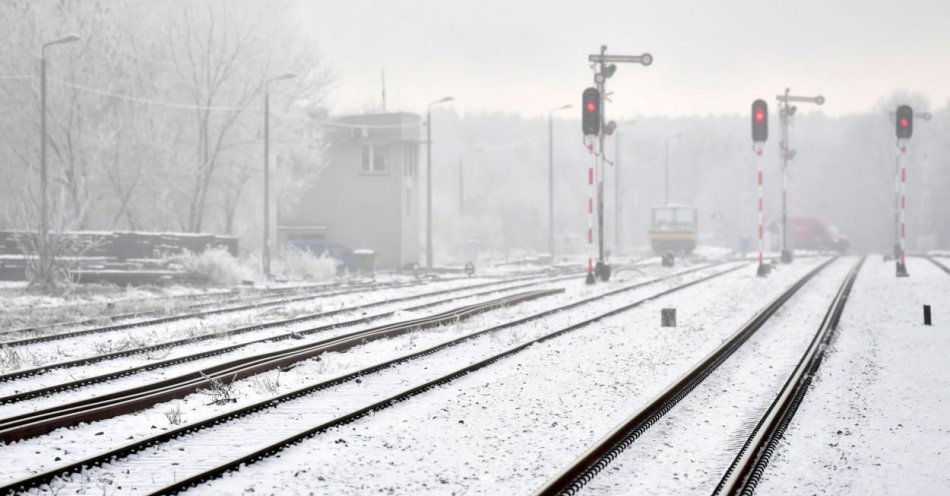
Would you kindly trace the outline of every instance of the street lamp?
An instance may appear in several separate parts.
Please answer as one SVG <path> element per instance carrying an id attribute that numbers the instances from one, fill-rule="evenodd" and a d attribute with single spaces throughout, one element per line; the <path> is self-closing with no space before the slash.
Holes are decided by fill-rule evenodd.
<path id="1" fill-rule="evenodd" d="M 40 245 L 40 268 L 41 277 L 47 277 L 50 271 L 51 263 L 48 245 L 49 218 L 47 189 L 48 185 L 47 144 L 47 90 L 46 49 L 51 46 L 81 41 L 81 37 L 74 35 L 69 35 L 63 38 L 42 45 L 40 66 L 41 78 L 41 131 L 41 172 L 40 184 L 41 194 Z"/>
<path id="2" fill-rule="evenodd" d="M 665 189 L 665 199 L 664 204 L 667 205 L 669 204 L 669 180 L 670 176 L 669 169 L 669 145 L 671 140 L 682 137 L 682 133 L 677 133 L 677 134 L 670 136 L 666 139 L 665 146 Z"/>
<path id="3" fill-rule="evenodd" d="M 466 151 L 461 154 L 459 158 L 458 170 L 459 186 L 459 213 L 464 214 L 464 185 L 463 162 L 463 158 L 467 156 L 468 154 L 482 151 L 483 147 L 478 147 Z"/>
<path id="4" fill-rule="evenodd" d="M 431 118 L 431 108 L 435 105 L 450 102 L 455 99 L 449 95 L 437 101 L 428 104 L 427 109 L 426 123 L 427 133 L 426 145 L 427 149 L 426 193 L 426 266 L 430 271 L 433 267 L 432 223 L 432 178 L 431 147 L 432 142 L 431 133 L 432 129 Z"/>
<path id="5" fill-rule="evenodd" d="M 263 202 L 263 215 L 264 213 L 263 227 L 262 265 L 264 277 L 269 280 L 271 278 L 270 253 L 270 184 L 269 157 L 269 84 L 274 81 L 292 79 L 297 76 L 291 72 L 286 74 L 268 79 L 264 83 L 264 157 L 263 180 L 263 191 L 264 195 Z"/>
<path id="6" fill-rule="evenodd" d="M 548 112 L 549 152 L 548 179 L 548 248 L 551 258 L 551 263 L 554 264 L 555 259 L 554 222 L 554 170 L 553 147 L 553 112 L 574 108 L 572 104 L 566 104 L 559 107 L 552 109 Z"/>

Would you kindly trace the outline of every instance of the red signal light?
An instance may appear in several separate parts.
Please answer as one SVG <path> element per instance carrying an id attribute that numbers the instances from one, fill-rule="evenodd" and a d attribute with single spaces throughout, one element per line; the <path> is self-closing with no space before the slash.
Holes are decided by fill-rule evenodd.
<path id="1" fill-rule="evenodd" d="M 900 125 L 905 128 L 909 126 L 909 122 L 907 118 L 901 118 L 900 121 Z"/>
<path id="2" fill-rule="evenodd" d="M 761 110 L 757 110 L 755 114 L 755 120 L 760 123 L 764 121 L 765 117 L 765 113 Z"/>
<path id="3" fill-rule="evenodd" d="M 586 103 L 586 110 L 590 112 L 594 112 L 596 109 L 596 103 L 592 101 Z"/>

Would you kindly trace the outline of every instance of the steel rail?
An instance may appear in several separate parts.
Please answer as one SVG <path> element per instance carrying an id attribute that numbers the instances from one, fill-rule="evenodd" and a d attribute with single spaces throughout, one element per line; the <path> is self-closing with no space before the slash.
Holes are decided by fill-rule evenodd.
<path id="1" fill-rule="evenodd" d="M 803 399 L 822 361 L 825 352 L 837 328 L 858 274 L 866 258 L 862 257 L 848 273 L 835 296 L 809 346 L 805 351 L 797 365 L 745 443 L 713 492 L 714 495 L 736 495 L 751 496 L 762 476 L 777 446 Z"/>
<path id="2" fill-rule="evenodd" d="M 431 316 L 372 328 L 301 346 L 249 356 L 169 379 L 112 393 L 0 420 L 0 441 L 8 443 L 48 433 L 58 428 L 105 419 L 138 411 L 158 403 L 180 398 L 206 387 L 210 387 L 217 381 L 225 384 L 267 371 L 292 364 L 331 351 L 344 351 L 370 341 L 464 320 L 474 315 L 504 306 L 512 305 L 557 293 L 564 289 L 548 289 L 516 294 L 447 311 Z"/>
<path id="3" fill-rule="evenodd" d="M 325 381 L 258 402 L 208 419 L 176 428 L 49 471 L 14 482 L 0 488 L 0 493 L 21 491 L 49 483 L 58 477 L 63 477 L 82 470 L 86 467 L 97 466 L 119 458 L 126 457 L 152 446 L 167 442 L 200 430 L 207 429 L 232 420 L 245 417 L 283 403 L 287 402 L 385 370 L 394 366 L 434 354 L 480 337 L 555 315 L 593 302 L 703 270 L 714 268 L 730 262 L 719 262 L 682 271 L 668 276 L 630 285 L 508 322 L 442 343 L 423 350 L 402 356 Z M 717 273 L 689 284 L 693 285 L 741 269 L 746 263 Z"/>
<path id="4" fill-rule="evenodd" d="M 938 261 L 937 261 L 935 257 L 930 255 L 923 256 L 934 265 L 946 273 L 950 275 L 950 267 Z"/>
<path id="5" fill-rule="evenodd" d="M 251 345 L 267 342 L 277 342 L 289 339 L 298 339 L 306 336 L 339 328 L 366 323 L 393 316 L 398 312 L 410 312 L 445 304 L 462 299 L 484 296 L 491 294 L 522 289 L 543 284 L 549 284 L 578 276 L 564 276 L 549 279 L 454 296 L 436 301 L 340 322 L 335 322 L 309 329 L 289 332 L 248 341 L 138 366 L 27 391 L 16 393 L 0 398 L 0 405 L 9 404 L 101 383 L 133 375 L 232 352 Z M 113 358 L 114 355 L 125 356 L 191 344 L 208 339 L 240 334 L 286 324 L 326 317 L 340 313 L 428 297 L 435 295 L 462 291 L 463 289 L 451 289 L 377 302 L 341 309 L 303 318 L 292 319 L 264 325 L 257 325 L 193 338 L 188 338 L 117 353 L 97 356 L 84 361 L 64 362 L 55 367 L 47 367 L 46 370 L 94 363 Z M 502 282 L 486 283 L 486 285 L 498 285 Z M 0 376 L 0 381 L 4 380 L 5 376 Z M 470 285 L 464 289 L 473 289 Z M 475 286 L 486 287 L 480 284 Z"/>
<path id="6" fill-rule="evenodd" d="M 623 313 L 660 298 L 734 271 L 746 266 L 741 265 L 736 267 L 712 274 L 660 292 L 653 295 L 630 303 L 542 336 L 420 385 L 294 435 L 251 453 L 209 470 L 182 480 L 152 493 L 152 495 L 176 494 L 200 483 L 209 481 L 235 469 L 251 464 L 278 453 L 290 446 L 332 428 L 347 424 L 364 417 L 389 408 L 408 399 L 486 367 L 498 361 L 522 352 L 530 347 L 578 330 L 600 321 Z M 510 324 L 503 324 L 507 328 Z"/>
<path id="7" fill-rule="evenodd" d="M 152 345 L 61 362 L 53 363 L 0 375 L 0 382 L 6 382 L 44 373 L 53 370 L 87 365 L 103 361 L 145 353 L 222 337 L 231 336 L 324 318 L 344 313 L 421 298 L 480 288 L 514 283 L 535 278 L 535 276 L 498 281 L 494 281 L 459 287 L 445 289 L 362 304 L 314 314 L 310 314 L 292 318 L 279 320 L 185 338 Z M 566 279 L 573 276 L 562 276 L 551 281 Z M 329 328 L 325 326 L 317 329 L 322 330 Z M 0 399 L 0 405 L 6 400 Z M 285 334 L 288 338 L 292 333 Z"/>
<path id="8" fill-rule="evenodd" d="M 805 284 L 838 257 L 824 262 L 800 279 L 783 293 L 777 297 L 719 346 L 647 404 L 619 424 L 568 466 L 557 473 L 535 492 L 534 496 L 569 495 L 575 494 L 632 443 L 687 395 L 739 348 Z"/>

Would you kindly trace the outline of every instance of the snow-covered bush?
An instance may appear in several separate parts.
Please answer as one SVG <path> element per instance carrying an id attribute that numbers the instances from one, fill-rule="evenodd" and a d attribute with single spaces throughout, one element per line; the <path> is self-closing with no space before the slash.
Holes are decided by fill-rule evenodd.
<path id="1" fill-rule="evenodd" d="M 326 255 L 317 256 L 308 251 L 301 250 L 291 246 L 286 246 L 280 253 L 280 264 L 283 276 L 289 279 L 300 279 L 316 281 L 330 280 L 336 276 L 340 261 Z"/>
<path id="2" fill-rule="evenodd" d="M 186 254 L 178 259 L 186 272 L 205 278 L 211 283 L 223 285 L 232 285 L 239 284 L 243 281 L 254 280 L 255 272 L 249 267 L 243 264 L 222 247 L 207 250 L 200 254 Z"/>

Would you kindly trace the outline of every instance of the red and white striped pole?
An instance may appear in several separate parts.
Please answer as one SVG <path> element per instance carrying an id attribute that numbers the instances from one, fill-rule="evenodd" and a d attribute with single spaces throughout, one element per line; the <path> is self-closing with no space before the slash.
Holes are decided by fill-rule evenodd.
<path id="1" fill-rule="evenodd" d="M 900 256 L 897 262 L 896 275 L 899 277 L 905 277 L 909 275 L 906 268 L 906 260 L 905 256 L 906 248 L 906 177 L 907 174 L 906 155 L 907 148 L 906 143 L 899 143 L 898 167 L 899 171 L 899 238 Z"/>
<path id="2" fill-rule="evenodd" d="M 757 210 L 758 222 L 758 246 L 759 250 L 758 259 L 760 268 L 759 272 L 763 271 L 762 267 L 764 263 L 764 206 L 762 158 L 763 153 L 760 148 L 755 151 L 758 158 L 756 159 L 757 167 L 757 178 L 758 200 Z"/>
<path id="3" fill-rule="evenodd" d="M 758 262 L 757 275 L 761 277 L 768 275 L 770 267 L 764 263 L 764 248 L 765 244 L 764 237 L 764 176 L 762 167 L 763 157 L 763 151 L 761 146 L 757 144 L 754 148 L 755 153 L 757 157 L 755 161 L 757 166 L 756 177 L 758 194 L 757 205 L 757 218 L 758 224 L 757 228 L 758 244 Z"/>
<path id="4" fill-rule="evenodd" d="M 591 156 L 591 161 L 588 170 L 588 188 L 589 192 L 588 201 L 588 215 L 587 238 L 589 251 L 587 283 L 591 284 L 595 283 L 594 271 L 594 264 L 593 260 L 595 251 L 594 244 L 593 228 L 594 222 L 594 207 L 595 185 L 594 176 L 596 157 L 594 153 L 594 145 L 591 141 L 588 145 L 588 149 Z"/>

